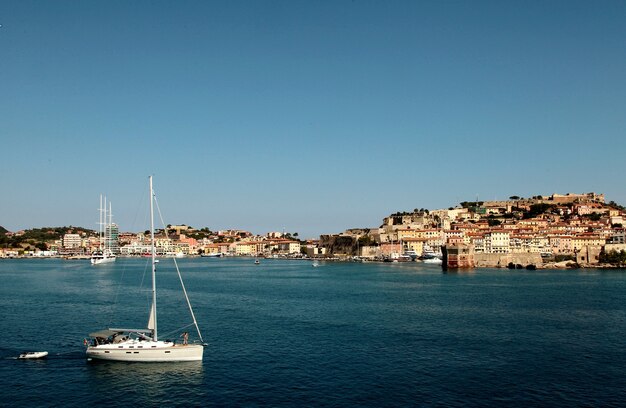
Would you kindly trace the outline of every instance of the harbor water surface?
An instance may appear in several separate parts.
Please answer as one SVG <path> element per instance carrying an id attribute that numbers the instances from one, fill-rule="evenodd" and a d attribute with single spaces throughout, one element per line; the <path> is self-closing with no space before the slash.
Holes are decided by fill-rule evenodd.
<path id="1" fill-rule="evenodd" d="M 1 406 L 161 406 L 625 406 L 626 394 L 626 270 L 529 271 L 479 268 L 470 272 L 443 273 L 439 267 L 415 263 L 384 264 L 324 263 L 314 269 L 307 261 L 263 260 L 256 266 L 250 258 L 182 259 L 178 261 L 206 346 L 203 362 L 158 364 L 90 362 L 85 359 L 83 340 L 89 333 L 108 327 L 145 327 L 149 309 L 149 269 L 146 259 L 119 259 L 111 265 L 91 266 L 88 261 L 39 260 L 0 260 L 0 378 Z M 180 333 L 192 330 L 174 268 L 163 259 L 158 270 L 160 337 L 180 341 Z M 49 351 L 46 360 L 27 361 L 15 359 L 22 351 Z"/>

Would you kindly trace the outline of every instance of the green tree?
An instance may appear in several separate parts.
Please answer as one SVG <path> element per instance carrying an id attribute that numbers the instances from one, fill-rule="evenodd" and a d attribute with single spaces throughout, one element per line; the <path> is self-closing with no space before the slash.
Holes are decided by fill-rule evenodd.
<path id="1" fill-rule="evenodd" d="M 543 203 L 539 203 L 541 204 L 533 204 L 530 206 L 530 210 L 524 214 L 523 218 L 526 219 L 533 218 L 541 214 L 543 214 L 547 212 L 555 207 L 555 205 Z"/>
<path id="2" fill-rule="evenodd" d="M 500 220 L 493 218 L 488 218 L 488 225 L 493 227 L 494 226 L 498 226 L 502 224 Z"/>
<path id="3" fill-rule="evenodd" d="M 599 260 L 602 263 L 618 264 L 619 265 L 626 264 L 626 251 L 622 250 L 618 252 L 619 251 L 612 250 L 607 253 L 603 251 L 600 253 Z"/>

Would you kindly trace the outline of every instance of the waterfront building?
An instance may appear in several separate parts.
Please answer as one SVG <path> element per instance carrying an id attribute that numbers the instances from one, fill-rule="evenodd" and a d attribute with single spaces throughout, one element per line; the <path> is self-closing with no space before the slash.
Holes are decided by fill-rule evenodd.
<path id="1" fill-rule="evenodd" d="M 82 246 L 82 239 L 80 235 L 78 234 L 66 233 L 68 234 L 64 234 L 63 238 L 62 243 L 63 248 L 68 249 L 73 249 L 78 248 Z"/>
<path id="2" fill-rule="evenodd" d="M 112 253 L 117 255 L 120 254 L 119 235 L 119 227 L 114 222 L 110 224 L 106 224 L 105 229 L 105 247 L 110 249 Z"/>
<path id="3" fill-rule="evenodd" d="M 549 247 L 552 253 L 557 254 L 569 254 L 573 253 L 572 236 L 568 235 L 560 235 L 549 235 L 548 237 L 549 243 Z"/>
<path id="4" fill-rule="evenodd" d="M 531 235 L 513 234 L 510 237 L 510 253 L 521 253 L 530 252 L 532 237 Z"/>
<path id="5" fill-rule="evenodd" d="M 202 253 L 210 255 L 215 254 L 222 253 L 220 250 L 220 245 L 218 244 L 206 244 L 201 247 Z"/>
<path id="6" fill-rule="evenodd" d="M 443 241 L 446 242 L 450 242 L 451 239 L 461 239 L 462 242 L 465 236 L 464 232 L 461 230 L 444 230 L 443 233 L 444 236 Z"/>
<path id="7" fill-rule="evenodd" d="M 472 232 L 467 234 L 470 239 L 470 243 L 474 246 L 474 249 L 475 253 L 485 253 L 486 250 L 485 243 L 484 233 L 480 232 Z"/>
<path id="8" fill-rule="evenodd" d="M 405 238 L 402 242 L 404 247 L 403 251 L 415 251 L 415 253 L 419 256 L 423 255 L 424 248 L 424 244 L 426 240 L 423 238 Z"/>
<path id="9" fill-rule="evenodd" d="M 510 253 L 543 253 L 549 250 L 549 241 L 547 237 L 538 235 L 514 233 L 510 238 Z"/>
<path id="10" fill-rule="evenodd" d="M 247 255 L 255 255 L 259 253 L 258 246 L 258 242 L 254 241 L 248 241 L 246 242 L 237 242 L 235 248 L 235 254 L 240 256 Z"/>
<path id="11" fill-rule="evenodd" d="M 307 243 L 306 248 L 306 252 L 307 256 L 312 258 L 316 257 L 325 256 L 327 253 L 327 249 L 326 247 L 322 247 L 320 246 L 316 243 L 310 242 L 312 243 Z"/>
<path id="12" fill-rule="evenodd" d="M 610 236 L 609 236 L 607 240 L 607 244 L 625 244 L 626 242 L 626 236 L 625 229 L 623 228 L 617 228 L 613 230 L 612 231 L 612 232 Z"/>
<path id="13" fill-rule="evenodd" d="M 181 234 L 177 244 L 180 252 L 187 254 L 192 254 L 197 252 L 198 245 L 198 241 L 196 239 L 189 237 L 185 237 L 187 236 Z"/>
<path id="14" fill-rule="evenodd" d="M 403 241 L 407 239 L 417 238 L 418 236 L 418 230 L 413 228 L 413 229 L 409 227 L 407 228 L 401 228 L 397 230 L 396 231 L 396 236 L 397 240 L 399 240 Z"/>
<path id="15" fill-rule="evenodd" d="M 404 251 L 401 243 L 397 242 L 392 243 L 390 242 L 380 243 L 380 251 L 381 255 L 386 256 L 391 256 L 391 254 L 402 254 Z"/>
<path id="16" fill-rule="evenodd" d="M 442 265 L 444 269 L 452 269 L 473 268 L 475 265 L 474 252 L 474 248 L 472 245 L 458 244 L 446 244 L 442 249 L 443 257 L 443 261 Z"/>
<path id="17" fill-rule="evenodd" d="M 580 252 L 583 248 L 588 246 L 591 247 L 600 247 L 605 246 L 606 242 L 605 238 L 596 235 L 590 234 L 581 234 L 572 238 L 572 245 L 574 252 Z"/>
<path id="18" fill-rule="evenodd" d="M 301 252 L 301 246 L 300 242 L 296 241 L 291 241 L 287 243 L 287 246 L 289 254 L 300 254 Z"/>
<path id="19" fill-rule="evenodd" d="M 485 242 L 485 253 L 510 253 L 510 233 L 509 231 L 493 229 L 485 234 L 484 238 Z"/>
<path id="20" fill-rule="evenodd" d="M 149 254 L 151 250 L 151 246 L 148 244 L 144 244 L 140 242 L 134 241 L 120 248 L 120 254 L 126 256 L 142 255 Z"/>

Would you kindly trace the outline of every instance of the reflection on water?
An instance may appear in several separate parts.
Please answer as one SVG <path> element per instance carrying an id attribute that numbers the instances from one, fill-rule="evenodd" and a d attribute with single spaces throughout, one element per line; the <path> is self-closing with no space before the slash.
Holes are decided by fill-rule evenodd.
<path id="1" fill-rule="evenodd" d="M 167 363 L 132 363 L 97 361 L 87 362 L 88 379 L 91 385 L 93 393 L 109 397 L 113 394 L 119 394 L 127 397 L 131 393 L 136 400 L 149 404 L 156 401 L 163 402 L 169 400 L 175 401 L 177 396 L 183 396 L 200 389 L 204 378 L 202 361 Z"/>
<path id="2" fill-rule="evenodd" d="M 203 362 L 161 363 L 86 362 L 82 338 L 91 331 L 115 325 L 146 324 L 149 304 L 142 288 L 145 261 L 137 259 L 120 259 L 108 267 L 98 268 L 56 260 L 0 260 L 0 323 L 4 332 L 0 339 L 0 403 L 14 407 L 50 406 L 79 407 L 107 405 L 134 406 L 499 406 L 623 406 L 626 396 L 623 375 L 626 359 L 624 344 L 626 315 L 626 270 L 594 272 L 505 270 L 441 271 L 440 267 L 413 263 L 387 264 L 327 263 L 324 268 L 312 268 L 308 262 L 267 260 L 256 266 L 248 259 L 181 259 L 181 267 L 199 325 L 209 346 Z M 177 329 L 187 321 L 178 316 L 179 302 L 184 302 L 175 270 L 164 263 L 159 272 L 161 333 Z M 46 361 L 22 361 L 13 359 L 25 350 L 45 350 L 50 353 Z"/>

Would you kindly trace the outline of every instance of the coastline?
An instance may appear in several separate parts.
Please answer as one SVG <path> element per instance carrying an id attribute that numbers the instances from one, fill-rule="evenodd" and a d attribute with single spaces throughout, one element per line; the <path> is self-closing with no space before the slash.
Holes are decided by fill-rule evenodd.
<path id="1" fill-rule="evenodd" d="M 471 268 L 447 268 L 452 270 L 495 269 L 524 270 L 535 270 L 539 271 L 548 270 L 567 270 L 594 269 L 613 270 L 626 269 L 626 265 L 578 263 L 571 261 L 551 262 L 543 262 L 539 264 L 506 264 L 489 265 L 481 264 Z M 227 255 L 219 259 L 253 259 L 285 260 L 309 262 L 352 263 L 366 263 L 370 264 L 374 263 L 387 264 L 418 264 L 429 265 L 418 259 L 412 261 L 396 262 L 390 262 L 383 259 L 370 258 L 340 257 L 318 257 L 286 256 L 282 255 L 258 257 L 247 255 Z M 60 260 L 74 262 L 89 261 L 90 257 L 86 256 L 74 256 L 70 257 L 56 256 L 22 256 L 11 257 L 0 257 L 0 262 L 4 260 Z M 199 255 L 188 255 L 184 257 L 175 259 L 196 259 L 203 258 Z M 122 259 L 135 259 L 142 258 L 141 256 L 117 256 Z M 175 257 L 159 257 L 165 259 Z M 207 262 L 214 262 L 214 260 Z"/>

